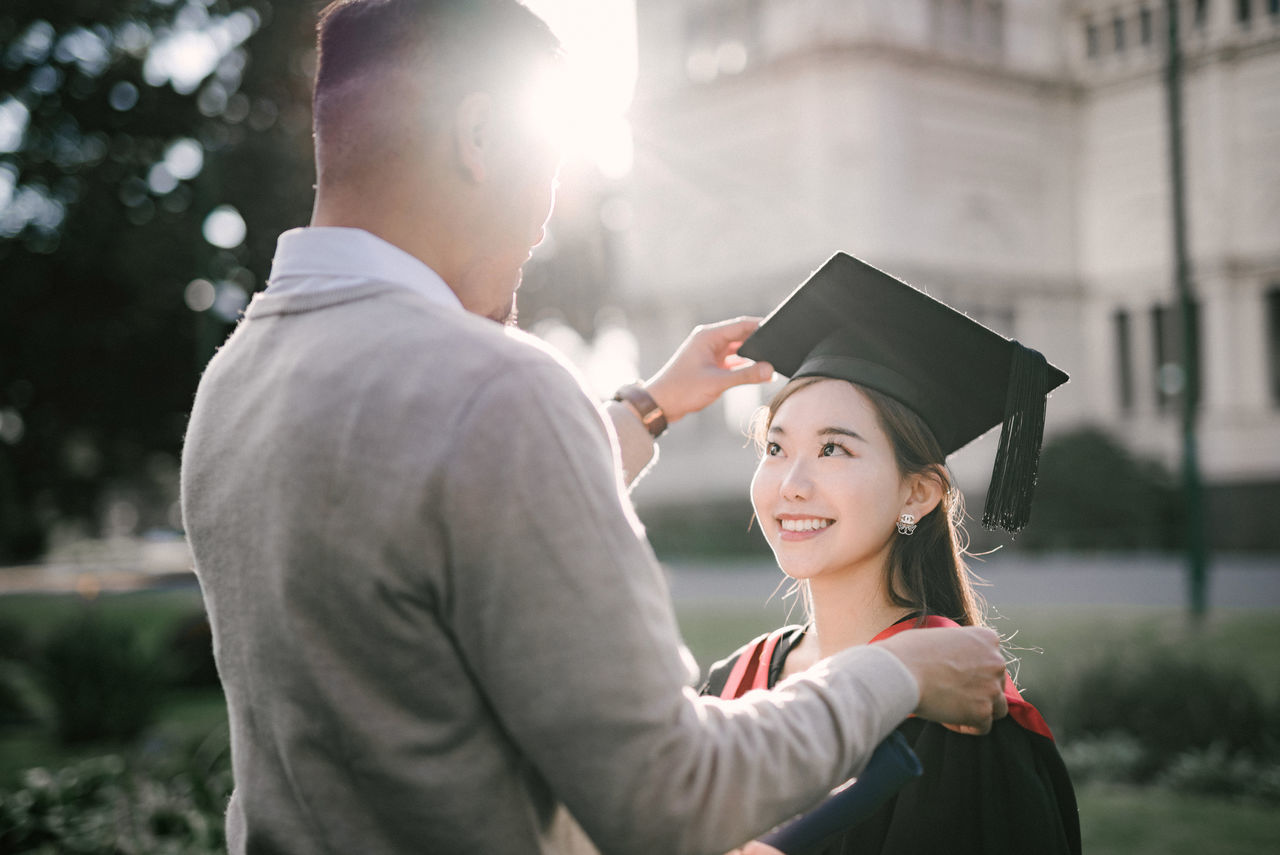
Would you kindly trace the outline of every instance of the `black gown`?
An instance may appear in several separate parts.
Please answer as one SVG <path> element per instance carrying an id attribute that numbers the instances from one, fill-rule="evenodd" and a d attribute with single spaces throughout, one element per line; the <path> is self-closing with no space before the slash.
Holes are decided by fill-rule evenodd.
<path id="1" fill-rule="evenodd" d="M 1081 845 L 1077 805 L 1068 774 L 1049 731 L 1038 712 L 1010 688 L 1011 714 L 995 722 L 989 735 L 977 736 L 956 733 L 940 724 L 912 717 L 898 727 L 925 767 L 923 775 L 907 784 L 865 822 L 828 837 L 812 855 L 902 855 L 931 852 L 985 855 L 1080 855 Z M 779 681 L 788 653 L 804 635 L 805 627 L 792 626 L 755 640 L 713 666 L 701 693 L 722 696 L 731 677 L 736 681 L 732 696 L 739 696 L 751 687 L 750 673 L 768 656 L 768 672 L 753 681 L 771 688 Z"/>

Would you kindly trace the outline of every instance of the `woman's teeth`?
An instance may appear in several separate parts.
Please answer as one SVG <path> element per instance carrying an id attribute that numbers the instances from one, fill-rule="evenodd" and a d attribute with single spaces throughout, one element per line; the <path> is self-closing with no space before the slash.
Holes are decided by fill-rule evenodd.
<path id="1" fill-rule="evenodd" d="M 783 531 L 802 532 L 823 529 L 829 526 L 834 521 L 826 519 L 814 519 L 784 519 L 779 521 Z"/>

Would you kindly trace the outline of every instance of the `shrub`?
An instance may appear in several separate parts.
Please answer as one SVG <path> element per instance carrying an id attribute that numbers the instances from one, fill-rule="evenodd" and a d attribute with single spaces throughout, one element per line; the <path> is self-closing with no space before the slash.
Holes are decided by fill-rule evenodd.
<path id="1" fill-rule="evenodd" d="M 1266 749 L 1267 712 L 1260 694 L 1244 676 L 1221 668 L 1179 658 L 1167 651 L 1157 651 L 1148 657 L 1126 661 L 1117 658 L 1100 662 L 1082 672 L 1064 698 L 1063 731 L 1076 736 L 1130 736 L 1142 749 L 1145 761 L 1137 777 L 1149 778 L 1179 755 L 1217 745 L 1230 754 L 1262 755 Z"/>
<path id="2" fill-rule="evenodd" d="M 0 728 L 15 725 L 29 724 L 34 719 L 31 710 L 19 686 L 20 676 L 18 666 L 0 662 Z"/>
<path id="3" fill-rule="evenodd" d="M 1280 762 L 1230 752 L 1220 743 L 1205 749 L 1187 752 L 1176 758 L 1157 778 L 1157 783 L 1172 789 L 1199 795 L 1245 797 L 1280 806 Z"/>
<path id="4" fill-rule="evenodd" d="M 168 746 L 131 766 L 118 755 L 92 759 L 54 772 L 42 768 L 27 771 L 19 788 L 0 794 L 0 852 L 70 852 L 109 855 L 121 853 L 164 853 L 203 855 L 226 852 L 222 816 L 231 788 L 224 733 L 193 746 Z"/>
<path id="5" fill-rule="evenodd" d="M 1033 524 L 1017 536 L 1018 545 L 1031 549 L 1169 549 L 1181 544 L 1181 498 L 1172 475 L 1157 463 L 1136 458 L 1118 442 L 1099 429 L 1088 428 L 1059 435 L 1046 442 L 1039 463 Z"/>
<path id="6" fill-rule="evenodd" d="M 141 644 L 137 632 L 123 623 L 108 621 L 90 607 L 54 631 L 39 658 L 39 678 L 52 706 L 55 730 L 61 740 L 68 743 L 102 739 L 128 739 L 137 735 L 151 721 L 160 699 L 160 690 L 167 676 L 158 658 Z"/>
<path id="7" fill-rule="evenodd" d="M 0 619 L 0 660 L 23 661 L 29 657 L 31 652 L 31 646 L 30 641 L 23 629 L 16 621 Z"/>
<path id="8" fill-rule="evenodd" d="M 193 688 L 221 688 L 213 654 L 211 629 L 205 612 L 201 610 L 191 614 L 179 621 L 170 636 L 167 652 L 171 661 L 171 671 L 176 685 Z"/>
<path id="9" fill-rule="evenodd" d="M 1137 781 L 1147 764 L 1144 748 L 1138 741 L 1128 734 L 1118 732 L 1098 737 L 1085 737 L 1067 741 L 1059 745 L 1060 753 L 1076 787 L 1088 782 L 1129 783 Z"/>

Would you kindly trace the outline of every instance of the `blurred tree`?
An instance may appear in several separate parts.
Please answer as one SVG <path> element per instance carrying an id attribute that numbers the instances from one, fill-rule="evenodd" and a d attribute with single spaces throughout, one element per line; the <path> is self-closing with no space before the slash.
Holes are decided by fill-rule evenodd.
<path id="1" fill-rule="evenodd" d="M 1017 544 L 1030 549 L 1131 549 L 1170 550 L 1182 544 L 1182 511 L 1173 476 L 1157 462 L 1136 458 L 1117 441 L 1099 428 L 1085 428 L 1056 436 L 1046 443 L 1041 456 L 1032 525 L 1018 535 Z"/>
<path id="2" fill-rule="evenodd" d="M 55 522 L 71 520 L 87 533 L 98 533 L 105 493 L 138 499 L 117 523 L 121 529 L 173 524 L 172 489 L 151 482 L 172 476 L 197 376 L 251 291 L 265 281 L 277 232 L 305 222 L 311 206 L 310 93 L 314 15 L 322 3 L 227 0 L 7 0 L 0 9 L 0 562 L 38 557 Z"/>

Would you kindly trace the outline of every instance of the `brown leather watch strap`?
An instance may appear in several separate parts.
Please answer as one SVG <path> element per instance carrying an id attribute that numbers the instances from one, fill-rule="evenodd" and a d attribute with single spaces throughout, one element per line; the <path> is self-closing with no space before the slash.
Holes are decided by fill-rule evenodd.
<path id="1" fill-rule="evenodd" d="M 614 394 L 614 400 L 625 403 L 633 410 L 649 432 L 656 439 L 668 428 L 668 421 L 661 408 L 643 386 L 638 383 L 633 383 L 622 387 Z"/>

